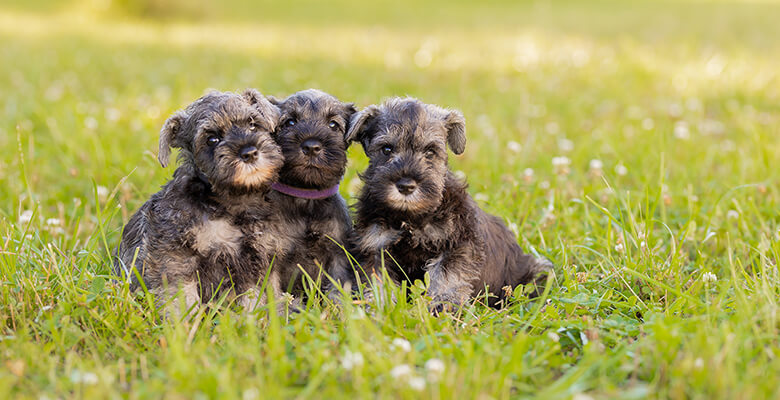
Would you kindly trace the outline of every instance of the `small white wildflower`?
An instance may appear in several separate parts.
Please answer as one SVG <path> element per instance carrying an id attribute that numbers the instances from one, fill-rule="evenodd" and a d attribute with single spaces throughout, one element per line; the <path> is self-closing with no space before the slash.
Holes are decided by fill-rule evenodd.
<path id="1" fill-rule="evenodd" d="M 396 379 L 404 379 L 410 377 L 412 373 L 412 368 L 406 364 L 402 364 L 395 367 L 390 371 L 390 375 Z"/>
<path id="2" fill-rule="evenodd" d="M 49 226 L 59 226 L 61 223 L 60 219 L 56 218 L 48 218 L 45 222 L 46 225 Z"/>
<path id="3" fill-rule="evenodd" d="M 571 164 L 571 160 L 567 157 L 563 156 L 558 156 L 560 157 L 553 157 L 552 162 L 553 166 L 556 167 L 565 167 Z"/>
<path id="4" fill-rule="evenodd" d="M 739 212 L 735 210 L 729 210 L 727 213 L 727 218 L 730 219 L 735 219 L 739 218 Z"/>
<path id="5" fill-rule="evenodd" d="M 597 159 L 592 159 L 589 163 L 589 168 L 593 171 L 601 171 L 603 168 L 603 163 L 601 160 Z"/>
<path id="6" fill-rule="evenodd" d="M 717 275 L 711 272 L 705 272 L 704 274 L 703 272 L 701 279 L 706 283 L 713 283 L 717 281 Z"/>
<path id="7" fill-rule="evenodd" d="M 554 135 L 558 133 L 560 129 L 558 123 L 554 122 L 550 122 L 545 125 L 545 129 L 548 134 Z"/>
<path id="8" fill-rule="evenodd" d="M 572 400 L 593 400 L 593 397 L 584 393 L 576 393 L 572 398 Z"/>
<path id="9" fill-rule="evenodd" d="M 20 214 L 19 218 L 19 222 L 21 225 L 25 225 L 31 221 L 32 220 L 33 212 L 30 210 L 25 210 Z"/>
<path id="10" fill-rule="evenodd" d="M 97 375 L 91 372 L 83 372 L 79 370 L 73 370 L 70 375 L 70 379 L 72 383 L 82 383 L 86 385 L 94 385 L 98 383 L 98 379 Z"/>
<path id="11" fill-rule="evenodd" d="M 674 136 L 677 138 L 682 140 L 686 140 L 690 138 L 690 130 L 689 132 L 688 124 L 684 121 L 679 121 L 675 123 L 674 132 Z"/>
<path id="12" fill-rule="evenodd" d="M 480 202 L 487 202 L 489 199 L 488 195 L 487 195 L 483 193 L 478 193 L 474 195 L 474 199 Z"/>
<path id="13" fill-rule="evenodd" d="M 645 130 L 652 130 L 654 127 L 654 121 L 650 118 L 645 118 L 642 122 L 642 128 Z"/>
<path id="14" fill-rule="evenodd" d="M 85 118 L 84 123 L 86 128 L 90 130 L 96 130 L 98 126 L 98 122 L 95 118 L 90 116 L 90 117 Z"/>
<path id="15" fill-rule="evenodd" d="M 628 171 L 627 166 L 626 168 L 623 164 L 619 164 L 615 166 L 615 171 L 618 175 L 623 176 L 627 175 Z"/>
<path id="16" fill-rule="evenodd" d="M 408 384 L 410 388 L 416 391 L 420 391 L 424 390 L 426 384 L 425 380 L 421 377 L 412 377 L 408 380 Z"/>
<path id="17" fill-rule="evenodd" d="M 546 180 L 539 182 L 539 187 L 544 190 L 546 190 L 550 188 L 550 182 Z"/>
<path id="18" fill-rule="evenodd" d="M 621 243 L 619 243 L 614 247 L 615 251 L 620 252 L 622 253 L 624 250 L 624 245 Z"/>
<path id="19" fill-rule="evenodd" d="M 569 152 L 573 150 L 574 148 L 574 142 L 568 139 L 564 138 L 558 140 L 558 146 L 560 151 L 565 152 Z"/>
<path id="20" fill-rule="evenodd" d="M 250 389 L 245 389 L 242 394 L 242 400 L 255 400 L 260 398 L 260 393 L 258 389 L 256 388 L 248 388 Z"/>
<path id="21" fill-rule="evenodd" d="M 115 122 L 119 120 L 121 116 L 121 113 L 119 109 L 115 108 L 110 108 L 105 111 L 106 119 L 112 122 Z"/>
<path id="22" fill-rule="evenodd" d="M 547 335 L 549 339 L 556 343 L 559 342 L 560 338 L 558 334 L 554 332 L 550 331 Z"/>
<path id="23" fill-rule="evenodd" d="M 104 186 L 97 186 L 96 190 L 97 192 L 97 194 L 100 200 L 105 200 L 109 194 L 109 189 Z"/>
<path id="24" fill-rule="evenodd" d="M 350 350 L 346 350 L 345 354 L 341 359 L 341 363 L 342 367 L 346 370 L 351 370 L 354 368 L 362 366 L 364 362 L 363 355 L 359 352 L 351 352 Z"/>
<path id="25" fill-rule="evenodd" d="M 425 364 L 425 368 L 428 374 L 428 379 L 433 382 L 438 381 L 443 374 L 445 370 L 445 365 L 443 361 L 439 359 L 434 358 L 428 360 Z"/>
<path id="26" fill-rule="evenodd" d="M 411 346 L 410 342 L 405 339 L 401 338 L 396 338 L 392 340 L 391 349 L 394 350 L 399 350 L 404 352 L 408 352 L 411 351 Z"/>
<path id="27" fill-rule="evenodd" d="M 526 168 L 523 172 L 523 176 L 529 178 L 533 177 L 534 175 L 534 170 L 531 168 Z"/>
<path id="28" fill-rule="evenodd" d="M 514 141 L 509 141 L 507 144 L 507 148 L 511 151 L 515 153 L 520 153 L 522 149 L 522 147 L 518 142 Z"/>
<path id="29" fill-rule="evenodd" d="M 703 368 L 704 364 L 703 359 L 701 358 L 696 358 L 694 362 L 694 366 L 696 369 L 700 369 Z"/>

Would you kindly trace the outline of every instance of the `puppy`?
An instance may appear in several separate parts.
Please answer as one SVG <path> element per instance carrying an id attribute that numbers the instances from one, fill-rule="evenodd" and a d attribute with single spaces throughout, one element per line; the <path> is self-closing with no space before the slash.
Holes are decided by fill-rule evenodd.
<path id="1" fill-rule="evenodd" d="M 457 155 L 465 150 L 465 120 L 460 112 L 426 104 L 411 98 L 392 98 L 378 106 L 370 106 L 354 115 L 347 137 L 347 141 L 360 141 L 369 159 L 369 166 L 361 176 L 365 184 L 357 202 L 354 243 L 362 267 L 368 276 L 377 275 L 383 261 L 389 276 L 393 281 L 422 279 L 427 271 L 431 275 L 428 293 L 433 301 L 432 310 L 436 313 L 464 302 L 488 290 L 490 306 L 496 306 L 507 296 L 502 288 L 541 280 L 552 266 L 550 262 L 524 253 L 517 244 L 514 236 L 499 219 L 482 211 L 467 192 L 465 183 L 457 179 L 447 167 L 447 146 Z"/>
<path id="2" fill-rule="evenodd" d="M 347 144 L 345 136 L 351 116 L 357 111 L 353 104 L 341 102 L 333 96 L 318 90 L 311 89 L 298 92 L 282 100 L 268 98 L 281 109 L 280 125 L 276 132 L 276 140 L 282 150 L 285 160 L 277 182 L 273 184 L 269 197 L 278 211 L 281 221 L 280 232 L 294 245 L 286 257 L 276 259 L 274 268 L 279 272 L 282 288 L 299 297 L 303 292 L 303 272 L 324 284 L 333 297 L 338 293 L 330 284 L 330 280 L 321 275 L 323 271 L 341 283 L 350 281 L 350 263 L 343 248 L 352 229 L 352 224 L 346 203 L 338 193 L 339 184 L 344 174 L 347 161 L 346 154 Z"/>
<path id="3" fill-rule="evenodd" d="M 164 299 L 182 290 L 188 311 L 226 291 L 231 295 L 242 295 L 237 302 L 250 310 L 265 301 L 260 289 L 273 257 L 283 255 L 290 244 L 283 241 L 277 229 L 279 221 L 266 196 L 283 163 L 282 151 L 271 136 L 278 123 L 279 110 L 257 91 L 250 89 L 241 94 L 214 92 L 207 94 L 169 118 L 161 129 L 158 160 L 163 167 L 167 166 L 172 147 L 179 148 L 180 165 L 169 182 L 135 213 L 124 228 L 115 266 L 116 273 L 130 279 L 132 290 L 141 285 L 136 275 L 135 267 L 146 287 Z M 278 276 L 270 274 L 269 284 L 280 294 Z"/>

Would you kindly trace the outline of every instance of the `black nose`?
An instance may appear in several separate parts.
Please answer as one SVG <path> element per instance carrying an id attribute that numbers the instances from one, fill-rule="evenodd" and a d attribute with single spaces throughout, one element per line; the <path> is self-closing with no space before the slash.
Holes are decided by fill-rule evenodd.
<path id="1" fill-rule="evenodd" d="M 258 149 L 254 146 L 248 146 L 241 149 L 239 153 L 240 157 L 242 161 L 247 163 L 254 162 L 258 157 L 259 153 Z"/>
<path id="2" fill-rule="evenodd" d="M 397 181 L 395 185 L 399 192 L 404 195 L 408 195 L 412 193 L 416 190 L 417 184 L 414 179 L 408 178 L 402 178 Z"/>
<path id="3" fill-rule="evenodd" d="M 301 145 L 302 150 L 305 155 L 310 156 L 315 156 L 322 152 L 322 144 L 319 140 L 313 139 L 306 139 Z"/>

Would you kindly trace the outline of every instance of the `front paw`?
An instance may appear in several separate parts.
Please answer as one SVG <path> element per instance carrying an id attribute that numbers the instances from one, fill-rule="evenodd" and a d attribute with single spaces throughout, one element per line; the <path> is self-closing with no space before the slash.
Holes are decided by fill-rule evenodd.
<path id="1" fill-rule="evenodd" d="M 429 311 L 433 316 L 437 317 L 444 313 L 450 313 L 456 310 L 456 306 L 450 302 L 436 301 L 432 301 L 428 307 Z"/>

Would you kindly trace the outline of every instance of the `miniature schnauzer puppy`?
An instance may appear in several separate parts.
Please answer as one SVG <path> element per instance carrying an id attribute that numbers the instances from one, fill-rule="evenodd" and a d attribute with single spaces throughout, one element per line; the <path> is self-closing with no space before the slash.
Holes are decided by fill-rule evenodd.
<path id="1" fill-rule="evenodd" d="M 445 109 L 410 98 L 392 98 L 377 106 L 370 106 L 354 115 L 347 137 L 347 141 L 360 141 L 369 160 L 369 166 L 361 176 L 365 184 L 356 206 L 357 214 L 355 225 L 354 246 L 366 278 L 377 278 L 383 262 L 389 277 L 394 281 L 422 279 L 427 271 L 430 275 L 428 293 L 432 299 L 431 310 L 436 313 L 462 304 L 470 298 L 488 293 L 490 306 L 499 306 L 509 287 L 532 282 L 540 282 L 552 266 L 550 262 L 524 253 L 517 243 L 515 237 L 500 219 L 481 210 L 466 190 L 467 185 L 452 174 L 447 165 L 447 146 L 457 155 L 465 150 L 465 119 L 459 111 Z"/>
<path id="2" fill-rule="evenodd" d="M 140 286 L 139 276 L 147 288 L 159 295 L 161 301 L 181 290 L 188 310 L 221 294 L 240 295 L 238 302 L 247 309 L 252 309 L 266 300 L 261 290 L 266 274 L 270 274 L 268 283 L 280 294 L 278 277 L 268 272 L 273 256 L 283 255 L 290 244 L 276 231 L 279 221 L 266 196 L 283 163 L 283 154 L 271 135 L 278 123 L 279 110 L 257 91 L 250 89 L 241 94 L 216 92 L 207 94 L 169 118 L 161 129 L 158 158 L 163 167 L 167 166 L 172 147 L 179 148 L 180 165 L 169 182 L 135 213 L 124 228 L 115 269 L 118 276 L 124 275 L 130 281 L 132 290 Z"/>
<path id="3" fill-rule="evenodd" d="M 351 116 L 357 111 L 353 104 L 341 102 L 333 96 L 318 90 L 310 89 L 298 92 L 281 101 L 269 96 L 270 101 L 279 106 L 281 113 L 280 124 L 276 132 L 276 140 L 282 150 L 285 160 L 279 175 L 279 180 L 271 186 L 273 190 L 269 195 L 283 223 L 279 231 L 294 245 L 287 256 L 276 260 L 273 267 L 279 271 L 282 288 L 295 295 L 303 294 L 303 272 L 329 289 L 329 295 L 336 297 L 337 292 L 323 272 L 342 284 L 350 281 L 350 264 L 344 249 L 352 228 L 352 223 L 345 200 L 339 195 L 338 188 L 347 164 L 345 136 Z"/>

